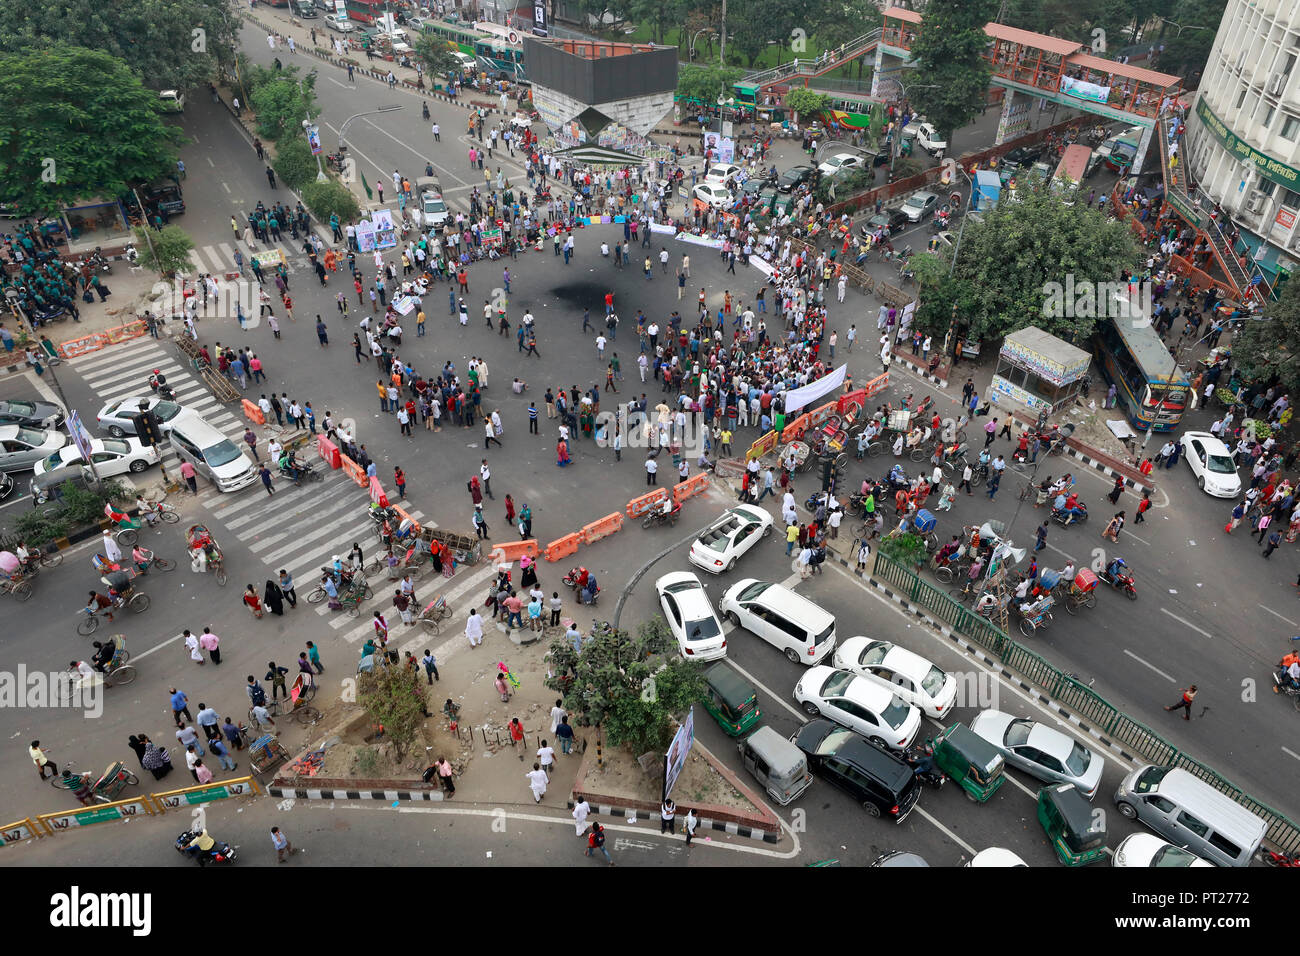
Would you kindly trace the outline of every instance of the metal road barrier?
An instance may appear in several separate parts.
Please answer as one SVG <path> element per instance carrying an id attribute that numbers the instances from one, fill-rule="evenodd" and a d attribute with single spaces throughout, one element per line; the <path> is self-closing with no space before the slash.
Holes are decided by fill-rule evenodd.
<path id="1" fill-rule="evenodd" d="M 977 644 L 1038 687 L 1059 704 L 1096 727 L 1098 731 L 1152 764 L 1183 768 L 1262 818 L 1268 825 L 1267 838 L 1285 853 L 1300 851 L 1300 827 L 1284 815 L 1252 797 L 1209 766 L 1183 752 L 1173 744 L 1031 650 L 1017 642 L 990 621 L 978 615 L 902 565 L 877 551 L 872 576 L 949 626 L 952 630 Z"/>

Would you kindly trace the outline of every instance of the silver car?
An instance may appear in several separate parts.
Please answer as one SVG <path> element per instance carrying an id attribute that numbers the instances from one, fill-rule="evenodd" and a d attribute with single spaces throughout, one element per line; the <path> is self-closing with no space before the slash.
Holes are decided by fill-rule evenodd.
<path id="1" fill-rule="evenodd" d="M 69 440 L 67 435 L 58 431 L 33 428 L 16 425 L 0 425 L 0 472 L 10 472 L 31 469 L 40 461 L 62 448 Z"/>
<path id="2" fill-rule="evenodd" d="M 939 202 L 939 197 L 934 193 L 926 191 L 920 191 L 908 197 L 901 209 L 911 223 L 919 223 L 924 217 L 933 213 Z"/>
<path id="3" fill-rule="evenodd" d="M 1095 795 L 1104 769 L 1104 760 L 1099 754 L 1085 747 L 1066 734 L 1032 720 L 1021 718 L 995 710 L 984 710 L 970 722 L 970 729 L 1002 752 L 1008 763 L 1045 782 L 1072 784 L 1089 799 Z"/>

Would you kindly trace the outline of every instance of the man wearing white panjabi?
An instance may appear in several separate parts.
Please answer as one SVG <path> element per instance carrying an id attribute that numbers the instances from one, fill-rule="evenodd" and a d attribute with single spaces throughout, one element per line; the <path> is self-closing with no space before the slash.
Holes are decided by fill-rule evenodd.
<path id="1" fill-rule="evenodd" d="M 532 770 L 525 774 L 536 803 L 540 802 L 545 793 L 549 779 L 545 771 L 540 768 L 540 764 L 535 763 Z"/>
<path id="2" fill-rule="evenodd" d="M 576 837 L 582 837 L 586 831 L 588 825 L 587 820 L 590 810 L 590 806 L 585 797 L 580 796 L 574 806 L 572 812 L 572 816 L 575 822 Z"/>
<path id="3" fill-rule="evenodd" d="M 479 615 L 476 609 L 472 609 L 466 625 L 465 632 L 471 647 L 477 646 L 483 644 L 483 626 L 482 619 Z"/>

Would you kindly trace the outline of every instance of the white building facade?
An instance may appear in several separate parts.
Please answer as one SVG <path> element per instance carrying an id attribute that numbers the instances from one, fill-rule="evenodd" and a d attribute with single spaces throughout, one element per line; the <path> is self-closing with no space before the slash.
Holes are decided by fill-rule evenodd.
<path id="1" fill-rule="evenodd" d="M 1280 271 L 1293 273 L 1300 258 L 1300 50 L 1300 3 L 1295 0 L 1229 0 L 1203 75 L 1201 86 L 1187 121 L 1186 160 L 1200 191 L 1222 206 L 1239 228 L 1246 251 L 1270 280 Z"/>

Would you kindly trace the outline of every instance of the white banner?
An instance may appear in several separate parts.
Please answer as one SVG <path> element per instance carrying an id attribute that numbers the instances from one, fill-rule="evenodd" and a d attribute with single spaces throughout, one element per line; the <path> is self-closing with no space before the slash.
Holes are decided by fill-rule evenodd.
<path id="1" fill-rule="evenodd" d="M 749 256 L 749 264 L 756 268 L 766 276 L 771 276 L 773 269 L 772 265 L 762 258 L 756 255 Z"/>
<path id="2" fill-rule="evenodd" d="M 415 304 L 415 299 L 410 296 L 400 296 L 392 301 L 393 308 L 399 313 L 404 316 L 410 314 Z"/>
<path id="3" fill-rule="evenodd" d="M 723 244 L 721 240 L 710 239 L 685 232 L 679 232 L 675 236 L 676 240 L 704 246 L 715 249 L 721 249 Z"/>
<path id="4" fill-rule="evenodd" d="M 787 392 L 785 402 L 785 414 L 789 417 L 799 409 L 813 401 L 841 387 L 845 380 L 847 372 L 847 365 L 843 365 L 825 376 L 797 389 Z"/>
<path id="5" fill-rule="evenodd" d="M 657 234 L 666 234 L 675 235 L 678 229 L 671 224 L 661 224 L 653 222 L 650 225 L 651 232 Z"/>

